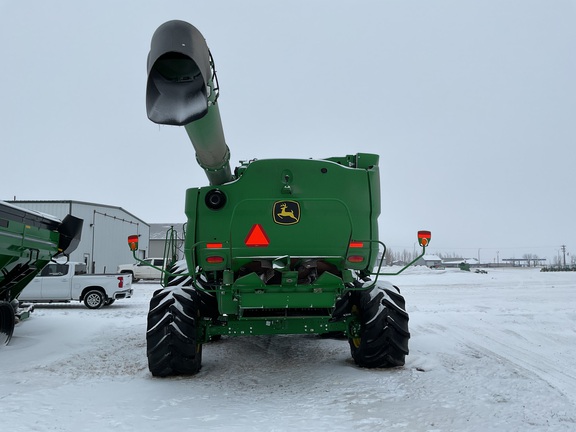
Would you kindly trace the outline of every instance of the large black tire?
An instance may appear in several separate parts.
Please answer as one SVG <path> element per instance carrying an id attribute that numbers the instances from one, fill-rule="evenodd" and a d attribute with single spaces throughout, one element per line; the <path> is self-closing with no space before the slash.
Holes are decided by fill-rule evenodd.
<path id="1" fill-rule="evenodd" d="M 202 344 L 199 338 L 199 322 L 203 317 L 217 319 L 219 315 L 217 303 L 215 296 L 209 293 L 197 290 L 193 287 L 191 278 L 188 273 L 186 262 L 182 260 L 173 264 L 168 271 L 172 274 L 168 278 L 165 288 L 155 291 L 151 300 L 148 317 L 147 338 L 147 350 L 149 369 L 154 376 L 185 375 L 194 375 L 201 369 L 202 351 Z"/>
<path id="2" fill-rule="evenodd" d="M 193 289 L 192 280 L 188 272 L 187 264 L 185 260 L 180 260 L 173 264 L 168 271 L 173 276 L 169 276 L 166 286 L 169 287 L 189 287 Z M 211 293 L 196 290 L 199 303 L 198 305 L 200 316 L 215 319 L 219 318 L 219 312 L 216 297 Z"/>
<path id="3" fill-rule="evenodd" d="M 15 317 L 15 313 L 14 309 L 10 303 L 6 301 L 0 301 L 0 346 L 7 345 L 12 337 L 16 321 Z"/>
<path id="4" fill-rule="evenodd" d="M 146 335 L 147 343 L 147 353 L 149 369 L 153 376 L 163 377 L 171 375 L 194 375 L 201 369 L 202 347 L 199 338 L 198 330 L 200 316 L 198 305 L 198 297 L 196 292 L 193 288 L 169 286 L 154 293 L 150 303 Z"/>
<path id="5" fill-rule="evenodd" d="M 409 316 L 405 309 L 405 301 L 398 288 L 392 285 L 385 285 L 381 284 L 368 291 L 360 291 L 354 297 L 352 309 L 352 313 L 356 315 L 358 319 L 353 336 L 349 338 L 349 342 L 353 359 L 358 366 L 366 368 L 387 368 L 405 365 L 405 357 L 408 353 L 408 343 L 410 336 L 408 325 Z"/>

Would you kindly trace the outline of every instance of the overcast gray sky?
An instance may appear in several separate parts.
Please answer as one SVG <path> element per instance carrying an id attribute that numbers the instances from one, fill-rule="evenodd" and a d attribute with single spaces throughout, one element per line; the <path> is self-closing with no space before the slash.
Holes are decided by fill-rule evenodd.
<path id="1" fill-rule="evenodd" d="M 146 59 L 153 30 L 169 19 L 183 19 L 195 25 L 205 36 L 216 62 L 221 92 L 219 103 L 233 164 L 245 159 L 284 157 L 318 158 L 364 152 L 380 153 L 382 192 L 381 239 L 394 250 L 413 248 L 419 228 L 433 231 L 429 252 L 454 252 L 483 259 L 508 258 L 530 253 L 552 259 L 563 245 L 576 254 L 575 146 L 576 142 L 576 0 L 302 1 L 111 1 L 0 1 L 0 119 L 1 167 L 0 200 L 69 199 L 119 206 L 148 222 L 184 222 L 184 189 L 207 184 L 183 129 L 152 124 L 145 114 Z"/>

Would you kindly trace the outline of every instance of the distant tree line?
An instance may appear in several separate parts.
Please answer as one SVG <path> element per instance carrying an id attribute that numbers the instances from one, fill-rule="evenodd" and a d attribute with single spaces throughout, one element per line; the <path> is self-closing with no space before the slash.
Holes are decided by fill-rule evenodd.
<path id="1" fill-rule="evenodd" d="M 417 258 L 421 254 L 420 250 L 416 250 L 410 251 L 405 249 L 401 251 L 388 248 L 385 253 L 384 260 L 384 265 L 392 265 L 398 262 L 408 263 Z M 536 266 L 544 263 L 540 261 L 540 257 L 536 254 L 527 253 L 522 256 L 522 259 L 527 261 L 529 266 Z M 448 259 L 468 258 L 454 252 L 446 252 L 442 253 L 433 253 L 443 260 Z M 553 258 L 552 266 L 558 266 L 562 265 L 562 257 L 558 256 Z M 574 257 L 572 257 L 572 262 L 574 265 Z"/>
<path id="2" fill-rule="evenodd" d="M 420 253 L 419 251 L 417 252 L 413 251 L 409 251 L 405 249 L 401 251 L 395 251 L 389 248 L 387 248 L 384 258 L 385 265 L 393 265 L 394 263 L 401 262 L 408 263 L 416 259 Z"/>
<path id="3" fill-rule="evenodd" d="M 421 253 L 419 249 L 417 250 L 409 251 L 405 249 L 401 251 L 393 250 L 388 248 L 385 254 L 384 261 L 385 265 L 393 265 L 393 263 L 402 262 L 407 263 L 411 262 L 417 258 Z M 458 254 L 453 252 L 449 253 L 432 253 L 442 259 L 454 259 L 465 258 Z"/>

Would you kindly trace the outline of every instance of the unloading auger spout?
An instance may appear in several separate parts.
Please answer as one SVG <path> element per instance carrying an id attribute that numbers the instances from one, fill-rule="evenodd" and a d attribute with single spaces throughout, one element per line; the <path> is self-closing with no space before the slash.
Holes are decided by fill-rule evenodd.
<path id="1" fill-rule="evenodd" d="M 152 38 L 150 51 L 148 57 L 148 75 L 146 95 L 147 116 L 150 120 L 158 124 L 184 126 L 195 149 L 197 162 L 204 170 L 211 185 L 220 185 L 233 180 L 229 163 L 230 153 L 225 140 L 217 101 L 219 93 L 213 60 L 203 35 L 192 25 L 184 21 L 174 20 L 165 23 L 158 28 Z"/>

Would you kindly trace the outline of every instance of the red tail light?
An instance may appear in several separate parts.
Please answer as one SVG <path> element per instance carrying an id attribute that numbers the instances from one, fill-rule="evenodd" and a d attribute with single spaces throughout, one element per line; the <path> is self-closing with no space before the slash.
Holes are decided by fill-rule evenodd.
<path id="1" fill-rule="evenodd" d="M 118 288 L 123 288 L 124 283 L 123 278 L 124 277 L 121 276 L 117 277 L 118 281 L 119 281 L 118 284 Z"/>
<path id="2" fill-rule="evenodd" d="M 210 256 L 206 258 L 206 261 L 211 264 L 216 264 L 224 262 L 224 258 L 219 256 Z"/>
<path id="3" fill-rule="evenodd" d="M 352 263 L 359 263 L 364 261 L 364 257 L 355 255 L 347 257 L 347 260 Z"/>
<path id="4" fill-rule="evenodd" d="M 206 247 L 209 249 L 216 249 L 224 247 L 222 243 L 207 243 Z"/>
<path id="5" fill-rule="evenodd" d="M 364 246 L 363 243 L 363 242 L 352 241 L 349 245 L 349 248 L 362 248 Z"/>

